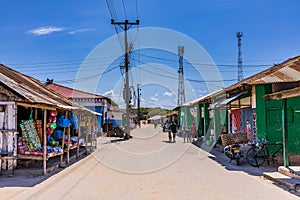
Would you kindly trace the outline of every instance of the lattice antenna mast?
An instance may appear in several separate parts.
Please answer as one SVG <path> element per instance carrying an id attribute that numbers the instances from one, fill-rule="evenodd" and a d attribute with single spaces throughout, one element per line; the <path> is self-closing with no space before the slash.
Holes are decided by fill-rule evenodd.
<path id="1" fill-rule="evenodd" d="M 241 32 L 237 32 L 236 37 L 237 35 L 238 41 L 238 76 L 237 74 L 238 78 L 237 76 L 238 81 L 240 81 L 244 79 L 243 70 L 242 59 L 241 44 L 241 39 L 243 35 L 243 33 Z"/>
<path id="2" fill-rule="evenodd" d="M 178 105 L 181 105 L 185 103 L 185 94 L 184 79 L 183 64 L 183 60 L 184 46 L 178 46 L 179 65 L 178 76 Z"/>

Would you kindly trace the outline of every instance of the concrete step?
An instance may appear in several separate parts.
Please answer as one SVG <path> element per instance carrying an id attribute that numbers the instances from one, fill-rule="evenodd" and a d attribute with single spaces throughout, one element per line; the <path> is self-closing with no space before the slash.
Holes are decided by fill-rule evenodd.
<path id="1" fill-rule="evenodd" d="M 300 181 L 300 166 L 288 166 L 290 167 L 279 166 L 278 168 L 278 172 L 279 172 L 287 176 L 299 179 Z"/>
<path id="2" fill-rule="evenodd" d="M 286 187 L 289 189 L 294 190 L 298 192 L 300 192 L 300 179 L 288 176 L 283 174 L 279 172 L 264 172 L 263 175 L 263 177 L 276 183 Z"/>

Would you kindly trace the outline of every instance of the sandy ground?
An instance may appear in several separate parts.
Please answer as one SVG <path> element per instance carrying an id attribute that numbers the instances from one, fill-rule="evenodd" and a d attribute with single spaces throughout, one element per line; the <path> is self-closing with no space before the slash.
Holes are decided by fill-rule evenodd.
<path id="1" fill-rule="evenodd" d="M 133 139 L 125 141 L 111 138 L 108 139 L 103 137 L 98 139 L 98 149 L 92 154 L 55 174 L 51 174 L 46 177 L 41 176 L 35 177 L 31 176 L 20 178 L 20 184 L 8 185 L 2 184 L 0 187 L 0 199 L 23 199 L 21 200 L 42 199 L 105 199 L 109 200 L 120 199 L 124 200 L 141 199 L 149 200 L 150 199 L 164 200 L 173 199 L 206 199 L 210 200 L 217 199 L 228 199 L 232 200 L 237 199 L 257 199 L 299 199 L 299 197 L 284 190 L 276 186 L 272 182 L 262 179 L 259 175 L 246 172 L 237 168 L 243 166 L 234 166 L 234 164 L 226 162 L 222 164 L 222 160 L 190 143 L 184 143 L 182 138 L 177 137 L 176 143 L 168 143 L 167 133 L 162 133 L 160 128 L 155 129 L 149 125 L 132 131 Z"/>

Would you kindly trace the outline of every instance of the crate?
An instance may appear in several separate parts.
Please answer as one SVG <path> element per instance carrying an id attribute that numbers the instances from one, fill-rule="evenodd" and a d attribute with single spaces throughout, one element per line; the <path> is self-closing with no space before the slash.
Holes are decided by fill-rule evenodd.
<path id="1" fill-rule="evenodd" d="M 247 137 L 247 134 L 245 133 L 229 133 L 225 134 L 221 134 L 222 145 L 225 146 L 237 143 L 247 143 L 249 141 Z"/>

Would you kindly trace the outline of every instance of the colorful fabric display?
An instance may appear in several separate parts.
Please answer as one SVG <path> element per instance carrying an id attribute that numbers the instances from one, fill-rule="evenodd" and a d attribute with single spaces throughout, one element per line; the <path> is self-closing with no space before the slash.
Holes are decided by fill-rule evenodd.
<path id="1" fill-rule="evenodd" d="M 55 133 L 55 138 L 58 139 L 62 139 L 63 133 L 63 131 L 61 130 L 56 130 Z"/>
<path id="2" fill-rule="evenodd" d="M 43 152 L 31 151 L 25 151 L 24 154 L 27 155 L 34 155 L 43 156 Z"/>
<path id="3" fill-rule="evenodd" d="M 70 116 L 70 121 L 73 126 L 73 129 L 78 129 L 79 127 L 78 126 L 79 122 L 78 124 L 78 119 L 76 115 L 77 114 L 72 113 Z"/>
<path id="4" fill-rule="evenodd" d="M 39 136 L 41 142 L 42 140 L 43 131 L 42 124 L 42 120 L 37 120 L 36 119 L 35 124 L 37 131 L 37 132 Z"/>
<path id="5" fill-rule="evenodd" d="M 59 117 L 57 121 L 57 125 L 61 127 L 69 127 L 71 125 L 70 120 L 66 118 L 67 117 L 63 115 Z"/>
<path id="6" fill-rule="evenodd" d="M 34 121 L 33 120 L 29 120 L 20 124 L 20 127 L 22 131 L 22 136 L 26 144 L 27 149 L 30 151 L 34 151 L 38 149 L 39 148 L 41 148 L 41 144 L 39 136 L 35 127 Z"/>

